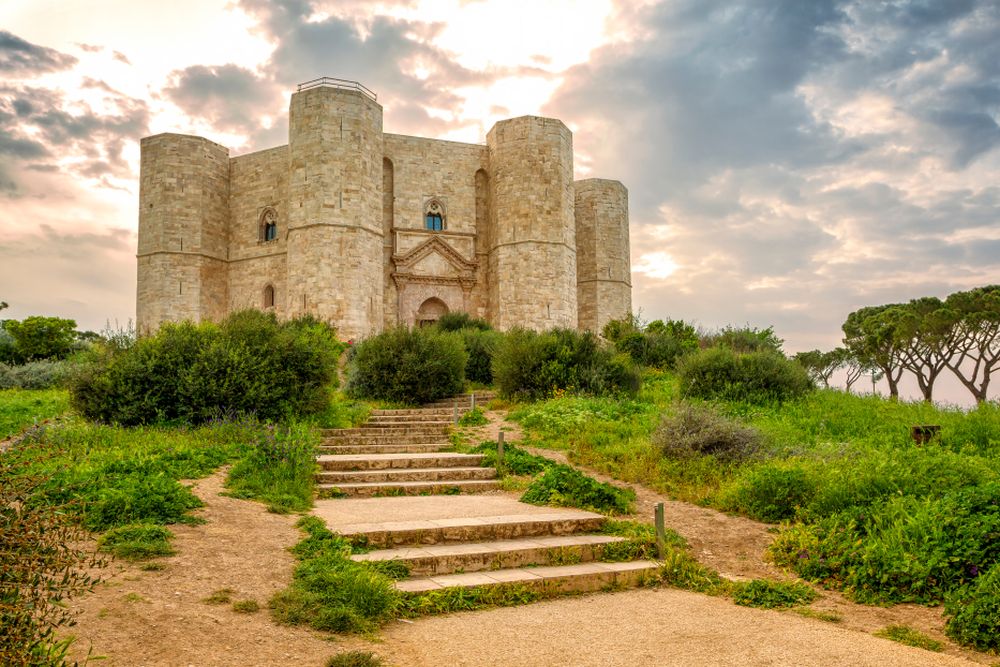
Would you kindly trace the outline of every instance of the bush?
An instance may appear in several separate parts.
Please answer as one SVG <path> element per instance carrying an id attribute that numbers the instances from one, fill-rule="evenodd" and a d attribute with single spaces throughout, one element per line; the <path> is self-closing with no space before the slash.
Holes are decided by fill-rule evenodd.
<path id="1" fill-rule="evenodd" d="M 165 324 L 155 335 L 140 339 L 129 348 L 106 352 L 71 383 L 73 406 L 90 419 L 129 426 L 157 422 L 204 422 L 219 414 L 251 413 L 263 420 L 275 420 L 320 411 L 328 405 L 330 384 L 335 380 L 337 359 L 342 348 L 330 327 L 310 317 L 279 323 L 274 316 L 254 310 L 235 313 L 219 324 Z"/>
<path id="2" fill-rule="evenodd" d="M 561 391 L 579 392 L 584 394 L 599 395 L 624 393 L 633 395 L 638 392 L 641 380 L 638 370 L 627 356 L 614 353 L 601 346 L 595 335 L 566 329 L 557 329 L 542 333 L 519 329 L 507 333 L 498 347 L 493 361 L 493 375 L 500 394 L 506 398 L 537 400 Z"/>
<path id="3" fill-rule="evenodd" d="M 464 388 L 464 378 L 468 355 L 458 334 L 442 332 L 433 327 L 410 329 L 400 326 L 370 338 L 354 346 L 354 353 L 348 365 L 347 393 L 354 397 L 380 400 L 408 404 L 422 404 L 461 393 Z"/>
<path id="4" fill-rule="evenodd" d="M 816 592 L 809 586 L 800 582 L 782 582 L 756 579 L 749 582 L 736 584 L 733 593 L 733 600 L 737 605 L 770 609 L 785 609 L 799 605 L 811 603 L 817 596 Z"/>
<path id="5" fill-rule="evenodd" d="M 460 331 L 464 329 L 471 329 L 483 331 L 487 331 L 493 328 L 486 320 L 472 317 L 467 313 L 458 311 L 446 313 L 439 318 L 435 324 L 438 329 L 445 332 L 451 332 Z"/>
<path id="6" fill-rule="evenodd" d="M 98 540 L 98 545 L 101 550 L 112 554 L 116 557 L 132 561 L 172 555 L 174 551 L 170 543 L 173 533 L 168 529 L 160 525 L 139 523 L 122 526 L 108 531 Z"/>
<path id="7" fill-rule="evenodd" d="M 635 315 L 628 315 L 621 319 L 609 321 L 602 330 L 602 336 L 613 343 L 618 351 L 629 355 L 632 360 L 641 365 L 663 369 L 672 368 L 679 357 L 698 348 L 698 338 L 694 327 L 680 320 L 658 320 L 645 324 Z"/>
<path id="8" fill-rule="evenodd" d="M 484 385 L 493 385 L 492 359 L 503 337 L 499 332 L 474 328 L 466 328 L 459 331 L 463 344 L 468 355 L 468 360 L 465 367 L 465 376 L 466 380 Z"/>
<path id="9" fill-rule="evenodd" d="M 959 590 L 949 600 L 946 606 L 946 612 L 949 617 L 946 628 L 946 634 L 965 646 L 970 646 L 980 651 L 1000 652 L 1000 565 L 994 565 L 991 569 L 968 586 Z"/>
<path id="10" fill-rule="evenodd" d="M 18 389 L 35 390 L 59 388 L 64 385 L 72 370 L 73 366 L 69 361 L 42 360 L 25 363 L 21 365 L 8 366 L 0 363 L 0 389 Z"/>
<path id="11" fill-rule="evenodd" d="M 813 382 L 802 367 L 777 353 L 769 351 L 744 353 L 737 353 L 725 348 L 711 348 L 682 358 L 677 365 L 681 394 L 687 397 L 738 402 L 763 403 L 774 401 L 780 402 L 801 396 L 814 388 Z"/>
<path id="12" fill-rule="evenodd" d="M 724 509 L 739 512 L 761 521 L 774 522 L 794 517 L 798 509 L 808 503 L 816 493 L 818 482 L 808 471 L 792 462 L 770 462 L 748 470 L 718 502 Z"/>
<path id="13" fill-rule="evenodd" d="M 594 480 L 568 465 L 557 464 L 549 467 L 530 485 L 521 498 L 522 502 L 540 505 L 550 505 L 576 507 L 610 513 L 627 514 L 631 512 L 636 497 L 634 491 Z"/>
<path id="14" fill-rule="evenodd" d="M 749 326 L 737 327 L 728 326 L 717 332 L 706 336 L 702 342 L 704 347 L 721 347 L 737 353 L 770 352 L 782 355 L 782 345 L 784 341 L 776 336 L 772 326 L 761 330 Z"/>
<path id="15" fill-rule="evenodd" d="M 708 407 L 681 404 L 674 413 L 664 416 L 652 437 L 652 442 L 667 458 L 684 459 L 699 455 L 711 455 L 723 461 L 740 461 L 754 454 L 760 446 L 762 438 L 759 432 L 750 427 L 743 426 Z"/>

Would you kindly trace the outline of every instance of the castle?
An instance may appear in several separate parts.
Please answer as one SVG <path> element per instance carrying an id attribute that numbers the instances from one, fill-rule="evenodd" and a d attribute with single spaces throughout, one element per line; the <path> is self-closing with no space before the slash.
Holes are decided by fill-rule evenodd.
<path id="1" fill-rule="evenodd" d="M 500 121 L 489 131 L 485 146 L 384 133 L 377 96 L 359 83 L 327 78 L 300 85 L 290 100 L 288 145 L 230 158 L 227 148 L 200 137 L 167 133 L 142 139 L 139 210 L 137 324 L 140 331 L 154 330 L 164 321 L 220 319 L 236 309 L 255 308 L 274 311 L 280 319 L 310 313 L 335 325 L 342 338 L 360 338 L 396 324 L 421 325 L 455 310 L 486 319 L 499 329 L 568 327 L 597 331 L 608 321 L 632 310 L 627 192 L 620 182 L 593 178 L 574 182 L 572 133 L 560 120 L 529 116 Z"/>

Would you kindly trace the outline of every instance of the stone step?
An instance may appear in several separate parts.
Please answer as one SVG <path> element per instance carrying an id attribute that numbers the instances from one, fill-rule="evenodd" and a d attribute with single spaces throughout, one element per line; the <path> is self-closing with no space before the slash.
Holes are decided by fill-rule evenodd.
<path id="1" fill-rule="evenodd" d="M 317 462 L 323 470 L 334 471 L 376 470 L 410 468 L 435 468 L 480 466 L 484 457 L 481 455 L 453 453 L 432 453 L 347 455 L 322 455 L 317 457 Z"/>
<path id="2" fill-rule="evenodd" d="M 395 444 L 428 443 L 448 441 L 447 434 L 438 433 L 389 435 L 373 432 L 374 433 L 356 434 L 322 438 L 322 444 Z"/>
<path id="3" fill-rule="evenodd" d="M 353 539 L 359 539 L 376 548 L 388 548 L 406 545 L 426 545 L 459 542 L 479 542 L 543 536 L 566 535 L 598 531 L 607 519 L 603 515 L 579 510 L 563 510 L 557 512 L 403 521 L 354 525 L 351 530 L 345 530 L 344 535 Z"/>
<path id="4" fill-rule="evenodd" d="M 372 410 L 370 413 L 370 418 L 381 417 L 421 417 L 425 416 L 437 418 L 449 418 L 454 414 L 451 405 L 446 408 L 420 408 L 398 409 L 384 409 Z"/>
<path id="5" fill-rule="evenodd" d="M 339 485 L 349 484 L 413 482 L 458 482 L 495 479 L 497 475 L 495 468 L 473 467 L 442 467 L 440 468 L 410 468 L 352 471 L 330 471 L 317 473 L 316 478 L 317 483 Z"/>
<path id="6" fill-rule="evenodd" d="M 387 443 L 324 444 L 317 448 L 320 455 L 358 455 L 381 454 L 388 455 L 399 454 L 448 452 L 453 446 L 446 442 L 427 442 L 411 443 L 395 440 Z"/>
<path id="7" fill-rule="evenodd" d="M 433 546 L 406 546 L 390 549 L 382 549 L 352 556 L 354 561 L 397 561 L 408 565 L 412 577 L 448 574 L 458 572 L 473 572 L 530 566 L 544 566 L 596 561 L 601 559 L 606 544 L 622 542 L 625 538 L 605 535 L 566 535 L 562 536 L 547 536 L 485 542 L 437 545 Z"/>
<path id="8" fill-rule="evenodd" d="M 361 428 L 366 430 L 385 429 L 405 429 L 409 431 L 428 429 L 436 429 L 440 432 L 446 431 L 448 427 L 452 426 L 454 422 L 450 420 L 423 420 L 401 421 L 391 420 L 383 421 L 384 417 L 368 420 Z"/>
<path id="9" fill-rule="evenodd" d="M 416 423 L 435 422 L 446 422 L 451 423 L 453 415 L 453 410 L 436 412 L 411 414 L 374 414 L 369 417 L 367 424 L 376 423 L 391 423 L 412 422 Z"/>
<path id="10" fill-rule="evenodd" d="M 321 433 L 323 438 L 347 438 L 360 435 L 371 435 L 394 436 L 418 434 L 446 434 L 453 423 L 449 422 L 444 424 L 425 424 L 401 426 L 393 425 L 386 426 L 382 425 L 368 426 L 346 429 L 323 429 Z"/>
<path id="11" fill-rule="evenodd" d="M 425 495 L 439 495 L 457 493 L 480 493 L 499 489 L 499 482 L 495 480 L 484 480 L 424 481 L 416 481 L 357 483 L 319 484 L 316 487 L 318 497 L 327 497 L 341 495 L 356 497 L 361 496 Z"/>
<path id="12" fill-rule="evenodd" d="M 661 566 L 651 560 L 613 563 L 594 562 L 569 565 L 506 569 L 472 573 L 450 574 L 408 579 L 396 582 L 395 587 L 403 593 L 416 594 L 449 588 L 466 588 L 518 584 L 540 589 L 550 593 L 577 593 L 638 586 L 655 576 Z"/>

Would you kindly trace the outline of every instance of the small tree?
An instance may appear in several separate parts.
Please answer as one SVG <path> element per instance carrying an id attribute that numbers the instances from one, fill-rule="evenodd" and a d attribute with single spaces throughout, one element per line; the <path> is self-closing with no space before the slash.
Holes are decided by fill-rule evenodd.
<path id="1" fill-rule="evenodd" d="M 804 367 L 814 381 L 821 382 L 825 388 L 829 388 L 829 381 L 834 372 L 843 367 L 846 362 L 846 350 L 842 348 L 836 348 L 825 353 L 817 349 L 806 352 L 801 352 L 794 355 L 793 359 Z"/>
<path id="2" fill-rule="evenodd" d="M 866 307 L 850 313 L 842 328 L 845 334 L 844 342 L 848 350 L 863 364 L 878 368 L 883 374 L 888 384 L 891 399 L 898 399 L 899 393 L 898 384 L 903 371 L 901 361 L 902 347 L 893 311 L 902 307 L 899 303 L 889 305 Z"/>
<path id="3" fill-rule="evenodd" d="M 21 321 L 11 320 L 4 321 L 4 328 L 14 338 L 19 357 L 24 361 L 53 358 L 63 358 L 72 350 L 76 337 L 76 324 L 74 320 L 54 317 L 32 316 Z"/>
<path id="4" fill-rule="evenodd" d="M 946 299 L 946 304 L 955 315 L 955 325 L 953 354 L 947 361 L 947 366 L 970 392 L 979 404 L 986 401 L 992 374 L 1000 365 L 1000 286 L 993 285 L 953 294 Z"/>

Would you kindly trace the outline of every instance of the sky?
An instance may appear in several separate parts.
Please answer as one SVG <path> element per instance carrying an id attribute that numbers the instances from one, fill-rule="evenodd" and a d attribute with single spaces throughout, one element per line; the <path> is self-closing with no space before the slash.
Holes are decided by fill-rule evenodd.
<path id="1" fill-rule="evenodd" d="M 1000 283 L 1000 0 L 284 0 L 4 0 L 0 10 L 0 299 L 11 304 L 2 316 L 59 315 L 94 331 L 134 317 L 139 138 L 162 131 L 200 134 L 229 147 L 233 155 L 287 143 L 287 103 L 295 84 L 324 75 L 356 80 L 379 93 L 386 131 L 478 143 L 501 118 L 530 114 L 560 118 L 574 131 L 576 177 L 618 178 L 629 188 L 634 306 L 647 319 L 680 318 L 710 329 L 730 324 L 774 327 L 789 352 L 837 346 L 846 314 L 860 307 Z"/>

